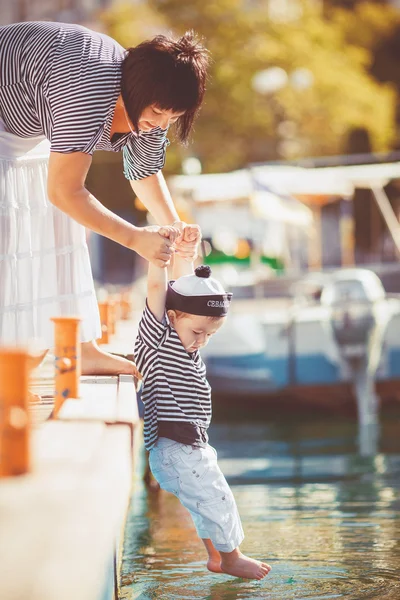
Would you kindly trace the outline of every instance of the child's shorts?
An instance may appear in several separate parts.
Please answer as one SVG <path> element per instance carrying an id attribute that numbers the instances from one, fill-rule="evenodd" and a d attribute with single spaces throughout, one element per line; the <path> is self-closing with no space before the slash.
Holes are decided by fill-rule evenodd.
<path id="1" fill-rule="evenodd" d="M 244 538 L 242 527 L 235 500 L 223 474 L 217 464 L 217 454 L 214 448 L 208 444 L 205 448 L 180 443 L 170 439 L 160 437 L 150 452 L 150 467 L 155 478 L 163 489 L 176 495 L 191 514 L 199 536 L 205 539 L 211 539 L 216 549 L 223 552 L 230 552 L 240 545 Z"/>

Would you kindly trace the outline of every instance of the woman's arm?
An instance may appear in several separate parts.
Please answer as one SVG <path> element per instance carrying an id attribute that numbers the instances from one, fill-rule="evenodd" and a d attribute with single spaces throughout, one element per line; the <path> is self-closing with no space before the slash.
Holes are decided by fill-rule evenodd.
<path id="1" fill-rule="evenodd" d="M 79 152 L 65 154 L 61 153 L 51 152 L 50 155 L 48 177 L 48 195 L 51 202 L 61 210 L 78 222 L 91 230 L 135 251 L 148 260 L 163 268 L 169 262 L 171 255 L 171 243 L 169 239 L 159 235 L 159 227 L 152 227 L 138 228 L 116 215 L 105 207 L 83 186 L 92 160 L 90 155 Z"/>
<path id="2" fill-rule="evenodd" d="M 130 183 L 133 190 L 140 200 L 155 219 L 159 225 L 164 225 L 181 223 L 181 227 L 184 228 L 188 226 L 181 222 L 175 207 L 164 177 L 161 171 L 144 179 L 140 180 L 131 180 Z M 194 252 L 197 246 L 197 241 L 194 243 L 192 238 L 184 237 L 176 242 L 176 252 L 182 257 L 195 259 Z"/>
<path id="3" fill-rule="evenodd" d="M 144 179 L 140 180 L 131 180 L 130 183 L 133 190 L 140 200 L 151 214 L 159 225 L 168 225 L 180 220 L 165 180 L 162 171 L 161 171 Z"/>

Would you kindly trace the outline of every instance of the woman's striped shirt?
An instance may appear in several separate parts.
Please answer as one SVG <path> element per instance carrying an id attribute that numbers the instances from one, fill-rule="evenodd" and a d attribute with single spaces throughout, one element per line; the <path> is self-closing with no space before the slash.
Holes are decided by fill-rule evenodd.
<path id="1" fill-rule="evenodd" d="M 8 131 L 20 137 L 26 138 L 43 135 L 51 142 L 51 151 L 63 153 L 80 152 L 92 154 L 94 150 L 118 151 L 123 150 L 125 176 L 130 180 L 141 179 L 158 172 L 164 165 L 166 148 L 169 143 L 166 136 L 167 131 L 158 127 L 148 132 L 122 134 L 116 141 L 109 138 L 116 102 L 121 91 L 121 67 L 126 51 L 112 38 L 77 25 L 48 22 L 25 22 L 0 27 L 0 117 Z"/>
<path id="2" fill-rule="evenodd" d="M 135 346 L 135 359 L 137 367 L 143 376 L 142 400 L 145 406 L 144 423 L 144 437 L 146 450 L 150 450 L 154 446 L 162 427 L 163 437 L 175 437 L 164 432 L 169 431 L 191 430 L 204 432 L 209 426 L 211 418 L 211 389 L 206 377 L 206 369 L 198 351 L 189 354 L 184 348 L 175 330 L 170 324 L 168 317 L 165 313 L 163 324 L 159 322 L 146 304 L 140 323 Z M 208 436 L 198 439 L 188 440 L 187 443 L 206 443 Z"/>

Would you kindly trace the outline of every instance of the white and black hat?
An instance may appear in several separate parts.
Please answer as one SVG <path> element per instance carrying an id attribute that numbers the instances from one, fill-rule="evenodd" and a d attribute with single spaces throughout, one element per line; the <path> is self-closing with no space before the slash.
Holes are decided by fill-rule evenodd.
<path id="1" fill-rule="evenodd" d="M 183 276 L 177 280 L 169 282 L 167 291 L 166 306 L 167 310 L 171 309 L 180 311 L 195 315 L 204 316 L 225 316 L 228 311 L 233 293 L 226 293 L 220 283 L 215 279 L 211 277 L 211 270 L 209 266 L 201 265 L 195 269 L 194 274 Z"/>

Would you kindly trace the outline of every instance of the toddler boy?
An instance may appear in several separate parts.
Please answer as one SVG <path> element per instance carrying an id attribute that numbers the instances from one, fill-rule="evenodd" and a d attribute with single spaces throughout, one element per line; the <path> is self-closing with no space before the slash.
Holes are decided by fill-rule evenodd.
<path id="1" fill-rule="evenodd" d="M 167 283 L 167 269 L 149 265 L 146 305 L 139 327 L 135 348 L 136 365 L 143 377 L 142 399 L 145 405 L 144 426 L 145 448 L 150 451 L 150 467 L 161 488 L 175 494 L 191 514 L 198 533 L 208 552 L 207 568 L 212 572 L 228 574 L 239 577 L 260 580 L 271 570 L 268 564 L 251 559 L 240 552 L 239 547 L 244 537 L 241 523 L 234 497 L 217 463 L 217 452 L 208 442 L 207 430 L 211 419 L 211 389 L 206 378 L 206 370 L 199 351 L 220 328 L 226 318 L 232 295 L 225 292 L 220 283 L 212 277 L 210 267 L 202 265 L 193 272 L 193 264 L 176 254 L 174 258 L 173 273 L 177 280 Z M 200 232 L 197 226 L 186 226 L 183 234 L 173 226 L 161 228 L 159 233 L 173 242 L 181 235 L 188 240 L 196 236 L 200 241 Z"/>

